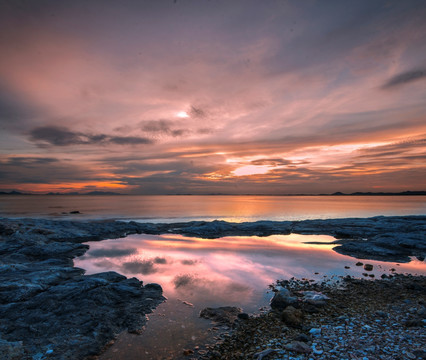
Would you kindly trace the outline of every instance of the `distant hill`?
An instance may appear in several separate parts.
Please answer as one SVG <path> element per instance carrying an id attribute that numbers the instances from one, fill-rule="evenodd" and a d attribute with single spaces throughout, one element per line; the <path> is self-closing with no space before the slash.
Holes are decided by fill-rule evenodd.
<path id="1" fill-rule="evenodd" d="M 337 195 L 356 196 L 397 196 L 418 195 L 426 195 L 426 191 L 406 191 L 402 192 L 356 192 L 347 194 L 340 192 L 336 192 L 330 195 L 339 196 Z"/>
<path id="2" fill-rule="evenodd" d="M 0 191 L 0 195 L 66 195 L 68 196 L 79 195 L 122 195 L 124 194 L 112 192 L 94 191 L 86 193 L 73 192 L 63 193 L 55 192 L 51 192 L 44 194 L 39 194 L 27 193 L 16 191 L 12 191 L 8 192 Z"/>
<path id="3" fill-rule="evenodd" d="M 0 192 L 0 195 L 29 195 L 21 192 L 15 191 L 12 191 L 8 192 Z"/>
<path id="4" fill-rule="evenodd" d="M 81 193 L 77 192 L 59 193 L 55 193 L 51 192 L 46 195 L 93 195 L 91 196 L 96 195 L 124 195 L 120 193 L 111 192 L 95 191 L 91 191 L 93 192 Z"/>

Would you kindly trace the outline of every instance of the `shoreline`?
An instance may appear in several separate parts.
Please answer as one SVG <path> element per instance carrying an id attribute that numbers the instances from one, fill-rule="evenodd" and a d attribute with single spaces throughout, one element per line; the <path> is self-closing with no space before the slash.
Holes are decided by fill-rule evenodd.
<path id="1" fill-rule="evenodd" d="M 137 334 L 146 322 L 145 315 L 163 301 L 161 285 L 146 285 L 134 278 L 130 279 L 113 272 L 84 276 L 84 270 L 73 267 L 72 259 L 85 253 L 88 248 L 83 242 L 124 237 L 133 234 L 156 234 L 173 233 L 196 237 L 215 238 L 226 236 L 250 235 L 263 236 L 294 233 L 331 235 L 337 237 L 335 251 L 358 258 L 402 262 L 409 262 L 411 256 L 424 259 L 426 252 L 426 240 L 424 236 L 426 215 L 385 217 L 292 221 L 261 221 L 250 223 L 231 223 L 223 221 L 196 221 L 185 223 L 161 224 L 112 221 L 78 221 L 34 219 L 0 219 L 0 276 L 1 282 L 0 315 L 3 320 L 0 326 L 0 351 L 6 359 L 33 359 L 35 355 L 42 359 L 82 359 L 98 354 L 105 345 L 126 329 Z"/>
<path id="2" fill-rule="evenodd" d="M 426 277 L 395 274 L 376 281 L 346 277 L 333 286 L 296 279 L 277 281 L 277 293 L 282 292 L 283 287 L 287 292 L 284 298 L 297 300 L 275 306 L 266 313 L 255 316 L 251 316 L 244 320 L 237 320 L 231 333 L 219 335 L 219 340 L 209 348 L 207 353 L 196 358 L 203 360 L 230 360 L 257 359 L 261 360 L 312 359 L 360 359 L 365 360 L 426 359 L 425 341 L 426 337 Z M 306 296 L 310 291 L 320 296 L 326 295 L 326 300 L 307 300 Z"/>

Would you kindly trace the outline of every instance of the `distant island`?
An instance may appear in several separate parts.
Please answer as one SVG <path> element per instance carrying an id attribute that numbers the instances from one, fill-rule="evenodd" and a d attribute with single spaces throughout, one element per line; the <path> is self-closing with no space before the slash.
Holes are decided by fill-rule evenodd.
<path id="1" fill-rule="evenodd" d="M 0 192 L 0 195 L 67 195 L 67 196 L 84 195 L 126 195 L 124 194 L 112 192 L 94 191 L 85 193 L 73 192 L 62 193 L 56 192 L 51 192 L 44 194 L 39 194 L 27 193 L 16 191 L 12 191 L 8 192 Z"/>
<path id="2" fill-rule="evenodd" d="M 221 196 L 422 196 L 426 195 L 426 191 L 404 191 L 402 192 L 356 192 L 350 193 L 336 192 L 329 194 L 322 193 L 320 194 L 302 194 L 304 193 L 296 194 L 226 194 L 222 193 L 206 194 L 159 194 L 152 194 L 155 195 L 174 195 L 183 196 L 198 195 Z M 122 195 L 148 195 L 146 194 L 127 194 L 112 192 L 97 191 L 93 191 L 85 193 L 75 192 L 68 192 L 64 193 L 56 192 L 52 192 L 41 194 L 27 193 L 13 190 L 9 192 L 0 191 L 0 195 L 39 195 L 64 196 L 62 195 L 71 196 L 83 196 L 90 195 L 88 196 Z"/>

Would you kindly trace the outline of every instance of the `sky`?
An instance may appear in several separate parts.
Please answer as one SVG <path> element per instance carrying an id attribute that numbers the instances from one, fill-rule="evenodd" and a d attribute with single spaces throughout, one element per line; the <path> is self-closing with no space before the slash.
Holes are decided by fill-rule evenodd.
<path id="1" fill-rule="evenodd" d="M 425 190 L 426 160 L 426 1 L 316 0 L 287 1 L 283 0 L 125 0 L 121 1 L 105 0 L 0 0 L 0 190 L 33 192 L 110 191 L 131 194 L 276 194 Z"/>

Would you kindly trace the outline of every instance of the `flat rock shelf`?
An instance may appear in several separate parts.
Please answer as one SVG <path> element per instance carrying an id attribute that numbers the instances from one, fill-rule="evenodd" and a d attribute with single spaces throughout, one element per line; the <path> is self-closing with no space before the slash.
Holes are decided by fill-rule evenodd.
<path id="1" fill-rule="evenodd" d="M 146 315 L 164 300 L 161 286 L 157 284 L 145 284 L 134 278 L 127 278 L 115 272 L 108 272 L 84 276 L 84 270 L 74 267 L 72 259 L 85 253 L 89 247 L 82 242 L 119 238 L 132 234 L 162 234 L 169 233 L 208 238 L 247 235 L 266 236 L 276 234 L 318 234 L 331 235 L 336 238 L 334 251 L 358 258 L 409 263 L 411 256 L 423 260 L 426 253 L 426 216 L 385 217 L 272 222 L 264 221 L 249 223 L 232 223 L 221 221 L 160 224 L 114 221 L 60 221 L 37 219 L 0 219 L 0 359 L 86 359 L 100 353 L 104 347 L 122 331 L 140 333 L 146 321 Z"/>

